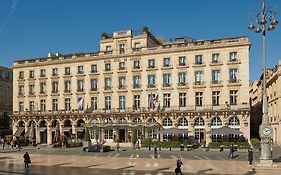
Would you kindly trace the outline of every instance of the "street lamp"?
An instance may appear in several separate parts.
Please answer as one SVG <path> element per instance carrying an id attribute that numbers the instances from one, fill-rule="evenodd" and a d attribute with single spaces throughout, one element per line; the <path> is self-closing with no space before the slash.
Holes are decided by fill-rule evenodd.
<path id="1" fill-rule="evenodd" d="M 261 148 L 260 165 L 263 166 L 272 166 L 273 164 L 271 153 L 270 145 L 270 141 L 272 136 L 272 130 L 273 132 L 271 125 L 269 124 L 268 109 L 268 103 L 266 89 L 266 30 L 270 31 L 274 30 L 276 25 L 278 24 L 278 20 L 275 18 L 277 11 L 278 10 L 272 7 L 267 9 L 265 7 L 265 0 L 262 0 L 262 11 L 257 14 L 256 17 L 256 22 L 257 26 L 255 26 L 252 21 L 251 23 L 248 27 L 249 30 L 255 30 L 256 34 L 261 32 L 263 37 L 263 68 L 262 99 L 263 103 L 262 112 L 263 113 L 262 118 L 262 123 L 259 127 L 259 133 L 261 140 Z M 267 14 L 270 17 L 267 19 Z M 266 28 L 267 23 L 269 28 Z M 251 17 L 251 20 L 253 20 L 253 17 Z M 268 20 L 269 18 L 269 24 L 267 20 Z"/>

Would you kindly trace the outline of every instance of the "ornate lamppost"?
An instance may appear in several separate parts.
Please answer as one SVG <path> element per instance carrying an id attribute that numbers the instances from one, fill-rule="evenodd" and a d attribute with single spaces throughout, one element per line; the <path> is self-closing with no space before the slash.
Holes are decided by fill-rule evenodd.
<path id="1" fill-rule="evenodd" d="M 252 22 L 248 27 L 249 30 L 255 30 L 256 33 L 262 33 L 263 43 L 263 73 L 262 94 L 262 114 L 263 112 L 262 119 L 262 123 L 259 128 L 259 133 L 261 140 L 261 146 L 260 165 L 263 166 L 272 166 L 273 162 L 271 154 L 270 141 L 272 137 L 272 128 L 269 122 L 268 111 L 268 104 L 266 88 L 266 30 L 271 31 L 275 29 L 275 27 L 278 23 L 277 19 L 275 18 L 277 11 L 275 8 L 270 8 L 266 9 L 265 4 L 265 0 L 262 0 L 262 10 L 256 16 L 256 20 L 257 26 L 255 26 Z M 254 19 L 252 16 L 250 20 Z M 268 28 L 267 26 L 268 23 Z"/>

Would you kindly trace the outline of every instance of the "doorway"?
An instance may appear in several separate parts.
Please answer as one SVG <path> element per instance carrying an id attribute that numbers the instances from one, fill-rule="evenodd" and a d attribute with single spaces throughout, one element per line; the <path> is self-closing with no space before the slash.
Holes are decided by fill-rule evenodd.
<path id="1" fill-rule="evenodd" d="M 204 129 L 195 129 L 195 139 L 199 141 L 199 143 L 202 143 L 205 138 L 205 133 Z"/>
<path id="2" fill-rule="evenodd" d="M 119 142 L 125 142 L 125 129 L 119 129 Z"/>
<path id="3" fill-rule="evenodd" d="M 47 129 L 45 130 L 40 132 L 40 143 L 42 144 L 46 144 L 47 142 Z"/>

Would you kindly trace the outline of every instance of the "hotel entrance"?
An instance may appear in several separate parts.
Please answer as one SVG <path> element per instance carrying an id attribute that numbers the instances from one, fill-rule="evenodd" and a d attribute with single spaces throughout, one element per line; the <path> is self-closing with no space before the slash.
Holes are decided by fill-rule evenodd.
<path id="1" fill-rule="evenodd" d="M 126 130 L 124 129 L 119 129 L 119 134 L 118 132 L 119 136 L 119 142 L 125 142 L 126 141 L 126 137 L 125 136 L 126 134 Z"/>

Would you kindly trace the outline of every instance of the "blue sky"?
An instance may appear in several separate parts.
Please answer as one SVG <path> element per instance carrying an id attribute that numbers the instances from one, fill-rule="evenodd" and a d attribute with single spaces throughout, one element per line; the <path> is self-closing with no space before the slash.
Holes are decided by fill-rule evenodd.
<path id="1" fill-rule="evenodd" d="M 54 53 L 58 52 L 63 54 L 85 52 L 98 51 L 99 47 L 99 40 L 102 32 L 110 32 L 126 29 L 140 30 L 144 25 L 148 26 L 154 35 L 163 37 L 167 40 L 177 37 L 188 36 L 197 39 L 214 39 L 241 36 L 249 36 L 252 43 L 250 54 L 250 81 L 260 77 L 262 65 L 262 35 L 248 30 L 247 27 L 250 23 L 249 16 L 261 9 L 261 0 L 142 0 L 138 1 L 128 0 L 108 1 L 86 0 L 0 0 L 0 66 L 11 67 L 13 60 L 33 58 L 46 56 L 49 52 Z M 272 67 L 276 65 L 281 57 L 281 14 L 276 15 L 280 22 L 275 31 L 267 33 L 267 63 L 268 67 Z M 281 0 L 266 0 L 267 6 L 278 5 L 280 14 L 281 5 Z"/>

